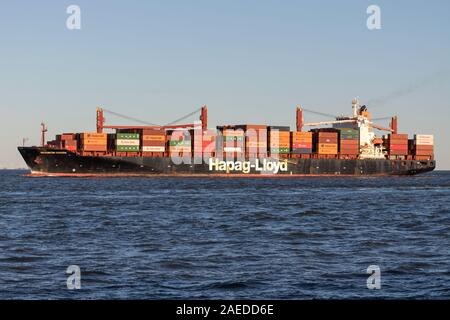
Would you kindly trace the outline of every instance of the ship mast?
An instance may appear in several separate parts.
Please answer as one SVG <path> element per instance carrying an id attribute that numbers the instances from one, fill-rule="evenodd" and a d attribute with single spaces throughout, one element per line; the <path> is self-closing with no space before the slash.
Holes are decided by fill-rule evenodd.
<path id="1" fill-rule="evenodd" d="M 48 130 L 44 122 L 42 122 L 41 125 L 41 146 L 44 147 L 45 145 L 45 135 Z"/>

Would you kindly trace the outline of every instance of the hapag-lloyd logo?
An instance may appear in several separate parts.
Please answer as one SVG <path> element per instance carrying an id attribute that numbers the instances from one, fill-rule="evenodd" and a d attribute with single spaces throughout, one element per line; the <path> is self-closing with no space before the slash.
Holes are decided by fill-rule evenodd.
<path id="1" fill-rule="evenodd" d="M 266 129 L 261 130 L 249 129 L 244 132 L 242 129 L 226 129 L 227 133 L 225 136 L 222 130 L 209 129 L 204 131 L 197 125 L 193 131 L 187 130 L 175 130 L 171 133 L 169 145 L 169 151 L 171 160 L 173 165 L 194 165 L 207 164 L 210 172 L 227 173 L 239 173 L 248 174 L 252 172 L 263 174 L 275 174 L 288 171 L 288 161 L 279 159 L 277 151 L 268 157 L 269 147 L 277 146 L 279 142 L 278 130 L 272 130 L 272 136 L 269 143 Z M 285 141 L 283 147 L 286 148 Z"/>
<path id="2" fill-rule="evenodd" d="M 266 159 L 255 159 L 253 164 L 251 161 L 230 161 L 220 160 L 216 158 L 209 158 L 209 171 L 230 172 L 241 172 L 247 174 L 251 172 L 251 169 L 253 169 L 257 172 L 261 173 L 276 174 L 281 171 L 286 172 L 288 168 L 287 165 L 287 161 L 273 161 Z"/>

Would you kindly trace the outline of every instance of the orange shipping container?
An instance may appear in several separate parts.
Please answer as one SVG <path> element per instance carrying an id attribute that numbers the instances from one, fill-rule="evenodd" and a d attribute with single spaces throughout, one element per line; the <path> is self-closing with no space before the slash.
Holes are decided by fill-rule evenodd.
<path id="1" fill-rule="evenodd" d="M 291 132 L 292 137 L 312 137 L 312 132 Z"/>
<path id="2" fill-rule="evenodd" d="M 336 155 L 338 154 L 337 150 L 319 150 L 319 154 L 326 155 Z"/>
<path id="3" fill-rule="evenodd" d="M 163 135 L 145 135 L 142 137 L 143 141 L 165 141 L 165 136 Z"/>
<path id="4" fill-rule="evenodd" d="M 278 138 L 282 139 L 280 138 L 290 139 L 290 132 L 281 132 L 273 133 L 275 132 L 270 132 L 269 137 L 272 138 Z"/>
<path id="5" fill-rule="evenodd" d="M 338 152 L 338 148 L 337 144 L 326 144 L 320 143 L 322 144 L 318 144 L 318 153 L 321 154 L 337 154 Z"/>
<path id="6" fill-rule="evenodd" d="M 95 146 L 96 145 L 105 145 L 107 144 L 107 140 L 95 139 L 85 139 L 81 141 L 84 146 L 91 145 Z"/>
<path id="7" fill-rule="evenodd" d="M 91 151 L 106 152 L 107 150 L 106 145 L 84 145 L 82 149 L 84 151 Z"/>
<path id="8" fill-rule="evenodd" d="M 107 134 L 105 133 L 81 133 L 81 138 L 84 139 L 91 139 L 106 140 L 107 138 Z"/>
<path id="9" fill-rule="evenodd" d="M 434 155 L 416 155 L 415 158 L 416 160 L 420 160 L 424 161 L 431 160 L 434 158 Z"/>

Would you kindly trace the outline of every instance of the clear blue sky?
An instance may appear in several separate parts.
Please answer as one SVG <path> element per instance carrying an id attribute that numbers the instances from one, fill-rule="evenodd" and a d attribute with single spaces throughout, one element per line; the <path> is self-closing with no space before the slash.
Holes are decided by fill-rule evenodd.
<path id="1" fill-rule="evenodd" d="M 44 119 L 49 127 L 49 134 L 93 130 L 95 126 L 95 107 L 101 106 L 155 123 L 169 122 L 205 104 L 209 107 L 210 125 L 230 123 L 268 123 L 294 126 L 296 105 L 333 114 L 349 113 L 353 96 L 359 96 L 363 103 L 384 96 L 393 98 L 369 106 L 375 117 L 398 114 L 401 132 L 435 134 L 439 169 L 450 169 L 449 126 L 450 110 L 450 1 L 233 1 L 18 1 L 1 2 L 0 11 L 0 78 L 1 144 L 0 167 L 24 167 L 16 148 L 25 136 L 30 138 L 29 144 L 39 144 L 39 123 Z M 81 7 L 82 29 L 77 32 L 66 29 L 66 7 L 74 3 Z M 370 31 L 366 28 L 366 9 L 371 3 L 381 6 L 382 30 Z M 124 122 L 111 116 L 108 121 L 118 124 Z M 307 115 L 307 120 L 321 120 L 317 116 Z"/>

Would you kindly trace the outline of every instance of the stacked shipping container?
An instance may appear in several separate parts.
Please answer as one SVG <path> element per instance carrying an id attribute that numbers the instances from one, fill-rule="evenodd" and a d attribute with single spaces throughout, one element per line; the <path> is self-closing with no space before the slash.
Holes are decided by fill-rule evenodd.
<path id="1" fill-rule="evenodd" d="M 222 142 L 222 150 L 224 158 L 241 158 L 244 156 L 245 146 L 245 135 L 243 130 L 235 127 L 231 128 L 232 127 L 228 127 L 223 129 L 222 134 L 223 135 Z"/>
<path id="2" fill-rule="evenodd" d="M 58 147 L 69 151 L 76 152 L 77 150 L 77 142 L 76 135 L 71 133 L 65 133 L 60 135 L 56 135 L 56 141 L 54 141 L 54 145 Z"/>
<path id="3" fill-rule="evenodd" d="M 139 152 L 140 148 L 140 134 L 136 133 L 117 133 L 116 136 L 116 151 L 119 152 Z"/>
<path id="4" fill-rule="evenodd" d="M 142 148 L 142 152 L 163 153 L 165 152 L 166 139 L 165 130 L 159 129 L 142 129 L 142 140 L 141 144 Z"/>
<path id="5" fill-rule="evenodd" d="M 320 155 L 338 155 L 338 131 L 331 129 L 318 129 L 313 136 L 313 140 L 316 152 Z"/>
<path id="6" fill-rule="evenodd" d="M 268 126 L 268 138 L 269 150 L 271 155 L 278 155 L 282 154 L 285 155 L 290 153 L 291 144 L 290 141 L 290 127 L 278 126 Z"/>
<path id="7" fill-rule="evenodd" d="M 346 156 L 356 156 L 358 155 L 360 151 L 359 140 L 359 131 L 358 129 L 350 128 L 341 128 L 339 129 L 340 133 L 340 136 L 339 134 L 340 140 L 339 139 L 340 145 L 340 154 Z"/>
<path id="8" fill-rule="evenodd" d="M 408 135 L 406 134 L 390 134 L 388 135 L 387 144 L 387 148 L 390 156 L 407 156 L 408 154 Z"/>
<path id="9" fill-rule="evenodd" d="M 245 152 L 246 158 L 259 158 L 267 156 L 267 125 L 240 125 L 235 127 L 238 129 L 242 129 L 245 133 Z"/>
<path id="10" fill-rule="evenodd" d="M 187 130 L 173 130 L 167 135 L 169 151 L 170 156 L 189 156 L 192 152 L 192 140 L 191 133 Z"/>
<path id="11" fill-rule="evenodd" d="M 276 156 L 280 154 L 281 158 L 306 156 L 314 154 L 320 158 L 334 158 L 339 154 L 342 159 L 356 159 L 360 153 L 359 128 L 334 128 L 314 129 L 309 132 L 290 132 L 290 127 L 280 126 L 250 125 L 235 125 L 231 126 L 217 127 L 218 131 L 214 130 L 201 131 L 200 135 L 194 130 L 181 129 L 166 131 L 162 129 L 147 129 L 117 130 L 117 134 L 91 133 L 65 133 L 56 136 L 56 140 L 47 142 L 50 147 L 72 151 L 91 152 L 143 152 L 145 156 L 165 156 L 168 149 L 170 155 L 174 154 L 185 156 L 197 155 L 222 156 L 226 158 L 242 158 L 251 159 L 257 157 Z M 415 135 L 414 139 L 408 140 L 408 134 L 390 134 L 382 139 L 376 139 L 375 145 L 383 143 L 392 158 L 399 157 L 406 159 L 430 160 L 434 159 L 434 135 Z M 218 133 L 221 138 L 217 138 Z"/>
<path id="12" fill-rule="evenodd" d="M 79 134 L 80 140 L 80 149 L 86 152 L 106 152 L 107 150 L 107 134 L 103 133 L 81 133 Z"/>
<path id="13" fill-rule="evenodd" d="M 414 154 L 417 160 L 429 160 L 434 158 L 434 136 L 432 135 L 415 135 L 414 140 Z"/>
<path id="14" fill-rule="evenodd" d="M 202 131 L 200 136 L 195 135 L 196 132 L 194 130 L 194 152 L 195 156 L 200 156 L 204 154 L 209 155 L 213 155 L 215 154 L 216 146 L 216 131 L 212 130 L 204 130 L 206 131 Z"/>
<path id="15" fill-rule="evenodd" d="M 313 133 L 311 132 L 291 132 L 291 142 L 292 140 L 291 150 L 292 154 L 311 154 L 313 151 Z"/>

